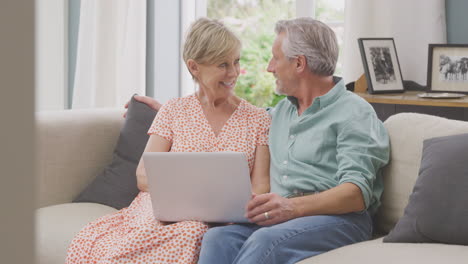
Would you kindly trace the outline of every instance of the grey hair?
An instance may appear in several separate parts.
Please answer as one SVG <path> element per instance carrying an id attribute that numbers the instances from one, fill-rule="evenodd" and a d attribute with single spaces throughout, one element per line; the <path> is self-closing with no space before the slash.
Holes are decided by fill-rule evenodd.
<path id="1" fill-rule="evenodd" d="M 315 74 L 323 76 L 330 76 L 334 74 L 338 57 L 339 50 L 335 33 L 329 26 L 317 20 L 310 18 L 304 17 L 290 20 L 281 20 L 276 23 L 275 32 L 279 34 L 285 31 L 286 35 L 282 45 L 282 50 L 287 58 L 292 59 L 304 54 L 309 68 Z"/>

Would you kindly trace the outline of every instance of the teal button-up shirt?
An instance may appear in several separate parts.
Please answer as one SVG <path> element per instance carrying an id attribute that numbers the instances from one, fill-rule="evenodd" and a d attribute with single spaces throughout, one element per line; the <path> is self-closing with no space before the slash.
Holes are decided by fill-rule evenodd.
<path id="1" fill-rule="evenodd" d="M 269 144 L 271 156 L 270 172 L 271 182 L 271 191 L 285 197 L 290 197 L 324 191 L 346 182 L 353 183 L 361 189 L 367 209 L 372 215 L 380 204 L 380 199 L 383 189 L 383 183 L 378 170 L 389 162 L 389 138 L 386 130 L 370 104 L 355 94 L 346 90 L 343 81 L 335 78 L 337 84 L 325 95 L 315 98 L 311 106 L 298 117 L 296 99 L 292 97 L 285 98 L 274 108 L 270 110 L 272 121 L 269 138 Z"/>

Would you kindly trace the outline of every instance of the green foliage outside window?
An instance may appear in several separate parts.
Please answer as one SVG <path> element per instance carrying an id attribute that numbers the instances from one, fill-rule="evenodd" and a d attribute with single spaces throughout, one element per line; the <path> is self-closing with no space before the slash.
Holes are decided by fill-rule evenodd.
<path id="1" fill-rule="evenodd" d="M 274 34 L 264 34 L 254 35 L 252 34 L 249 45 L 243 48 L 241 59 L 241 74 L 238 80 L 235 90 L 237 95 L 260 107 L 274 106 L 277 102 L 283 98 L 275 93 L 275 79 L 272 73 L 266 71 L 271 55 L 271 46 L 275 36 Z"/>
<path id="2" fill-rule="evenodd" d="M 288 19 L 294 17 L 295 11 L 295 1 L 291 0 L 209 0 L 207 13 L 208 17 L 218 19 L 222 21 L 240 37 L 243 45 L 240 62 L 241 72 L 236 85 L 235 91 L 238 96 L 245 99 L 255 105 L 261 107 L 275 106 L 284 96 L 280 96 L 275 93 L 275 79 L 272 73 L 266 71 L 271 55 L 271 48 L 276 35 L 274 29 L 276 21 L 283 19 Z"/>
<path id="3" fill-rule="evenodd" d="M 275 24 L 278 20 L 294 18 L 296 13 L 295 6 L 295 0 L 207 0 L 207 16 L 211 18 L 218 19 L 222 21 L 238 35 L 242 41 L 243 45 L 240 62 L 241 72 L 236 85 L 235 91 L 238 96 L 245 99 L 255 105 L 261 107 L 275 106 L 284 96 L 275 95 L 275 79 L 272 73 L 266 71 L 271 55 L 271 48 L 276 35 L 274 31 Z M 316 5 L 316 17 L 325 22 L 341 21 L 344 20 L 343 11 L 332 7 L 328 0 L 317 0 Z M 342 72 L 338 63 L 337 72 Z M 331 2 L 343 2 L 343 0 L 335 0 Z"/>

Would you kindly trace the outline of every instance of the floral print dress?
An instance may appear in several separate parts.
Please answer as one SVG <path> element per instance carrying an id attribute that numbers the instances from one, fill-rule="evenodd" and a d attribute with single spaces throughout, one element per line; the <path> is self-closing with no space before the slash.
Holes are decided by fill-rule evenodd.
<path id="1" fill-rule="evenodd" d="M 150 194 L 146 192 L 140 192 L 129 207 L 99 218 L 85 226 L 75 237 L 69 246 L 66 263 L 197 263 L 202 238 L 208 227 L 205 223 L 193 221 L 184 221 L 168 225 L 164 225 L 155 219 L 152 210 Z M 172 99 L 161 108 L 147 134 L 160 136 L 172 143 L 170 152 L 216 152 L 229 151 L 244 152 L 247 157 L 250 171 L 253 167 L 256 147 L 268 144 L 268 132 L 271 120 L 265 110 L 254 106 L 242 99 L 234 112 L 224 125 L 218 135 L 214 133 L 203 112 L 201 104 L 195 94 L 187 97 Z"/>

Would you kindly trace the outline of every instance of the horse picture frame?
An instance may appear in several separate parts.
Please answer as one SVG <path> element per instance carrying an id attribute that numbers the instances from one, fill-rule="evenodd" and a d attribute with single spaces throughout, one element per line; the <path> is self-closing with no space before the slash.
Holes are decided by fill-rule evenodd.
<path id="1" fill-rule="evenodd" d="M 429 44 L 427 83 L 428 91 L 431 92 L 451 92 L 468 94 L 468 44 Z"/>
<path id="2" fill-rule="evenodd" d="M 373 94 L 382 93 L 400 93 L 404 92 L 403 80 L 396 50 L 395 44 L 393 38 L 359 38 L 358 42 L 360 50 L 369 93 Z"/>

